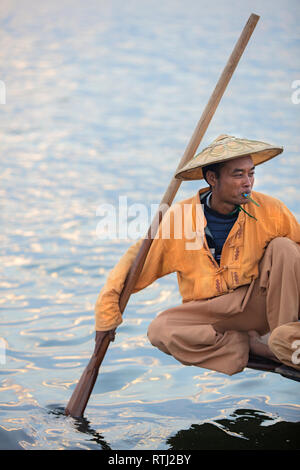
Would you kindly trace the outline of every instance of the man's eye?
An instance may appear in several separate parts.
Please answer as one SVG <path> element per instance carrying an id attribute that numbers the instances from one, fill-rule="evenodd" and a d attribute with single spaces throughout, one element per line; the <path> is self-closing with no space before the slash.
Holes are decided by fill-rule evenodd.
<path id="1" fill-rule="evenodd" d="M 234 177 L 240 178 L 243 177 L 243 173 L 238 173 L 234 174 Z M 252 172 L 248 174 L 249 177 L 253 177 L 255 174 L 256 173 Z"/>

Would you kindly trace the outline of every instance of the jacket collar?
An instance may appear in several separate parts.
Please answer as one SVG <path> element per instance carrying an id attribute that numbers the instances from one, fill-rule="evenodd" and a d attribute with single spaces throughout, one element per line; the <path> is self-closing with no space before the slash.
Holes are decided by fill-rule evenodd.
<path id="1" fill-rule="evenodd" d="M 207 225 L 207 221 L 205 217 L 203 209 L 203 205 L 201 199 L 204 195 L 210 191 L 210 187 L 206 187 L 201 189 L 196 193 L 192 199 L 192 206 L 193 204 L 192 212 L 192 216 L 193 220 L 192 223 L 194 232 L 196 232 L 196 228 L 202 227 L 205 229 Z M 232 228 L 230 234 L 230 238 L 237 233 L 240 228 L 244 226 L 245 220 L 245 213 L 242 211 L 240 211 L 237 219 Z M 197 219 L 197 225 L 195 224 Z"/>

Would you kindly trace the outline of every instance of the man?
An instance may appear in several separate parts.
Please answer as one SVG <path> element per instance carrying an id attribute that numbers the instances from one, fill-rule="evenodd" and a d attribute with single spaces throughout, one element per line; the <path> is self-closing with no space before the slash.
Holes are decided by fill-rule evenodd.
<path id="1" fill-rule="evenodd" d="M 183 303 L 159 314 L 150 324 L 148 334 L 150 342 L 164 352 L 171 355 L 183 364 L 197 366 L 218 371 L 230 375 L 242 371 L 247 364 L 250 350 L 257 354 L 277 359 L 287 365 L 300 369 L 295 353 L 295 345 L 300 344 L 299 313 L 300 285 L 300 226 L 293 215 L 282 202 L 272 197 L 252 191 L 255 166 L 281 153 L 283 149 L 262 142 L 221 135 L 175 175 L 178 179 L 192 180 L 205 178 L 210 187 L 201 190 L 193 197 L 172 206 L 164 216 L 157 235 L 153 241 L 134 291 L 139 291 L 166 274 L 176 272 Z M 122 321 L 119 306 L 119 298 L 128 272 L 141 244 L 140 240 L 128 250 L 111 272 L 104 287 L 99 294 L 95 307 L 96 321 L 96 341 L 100 342 L 107 331 L 112 332 Z M 270 332 L 268 344 L 261 342 L 260 337 Z"/>

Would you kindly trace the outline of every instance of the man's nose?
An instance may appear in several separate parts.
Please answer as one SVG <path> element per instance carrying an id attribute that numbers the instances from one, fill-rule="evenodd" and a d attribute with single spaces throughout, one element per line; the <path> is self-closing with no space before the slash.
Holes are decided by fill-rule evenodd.
<path id="1" fill-rule="evenodd" d="M 245 175 L 243 182 L 243 186 L 246 188 L 251 188 L 252 186 L 252 182 L 251 178 L 247 175 Z"/>

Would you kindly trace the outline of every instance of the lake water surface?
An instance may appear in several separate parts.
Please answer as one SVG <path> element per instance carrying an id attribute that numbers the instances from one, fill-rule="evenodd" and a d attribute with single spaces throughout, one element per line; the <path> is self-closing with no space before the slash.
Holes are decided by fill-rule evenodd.
<path id="1" fill-rule="evenodd" d="M 299 56 L 299 33 L 300 11 L 298 1 L 184 1 L 73 1 L 2 0 L 0 8 L 1 79 L 7 95 L 0 105 L 1 158 L 0 163 L 0 308 L 1 359 L 0 364 L 0 449 L 178 449 L 261 448 L 294 449 L 300 447 L 300 402 L 299 383 L 268 373 L 248 369 L 231 377 L 203 369 L 184 366 L 152 347 L 146 336 L 147 326 L 157 313 L 181 302 L 175 274 L 166 277 L 131 297 L 114 342 L 110 345 L 83 421 L 65 417 L 63 411 L 92 352 L 94 343 L 94 307 L 97 296 L 109 272 L 133 241 L 128 239 L 102 240 L 97 237 L 98 207 L 105 203 L 118 206 L 119 196 L 127 197 L 128 204 L 143 203 L 148 207 L 160 201 L 239 35 L 251 12 L 259 14 L 261 18 L 224 97 L 201 144 L 201 148 L 222 133 L 272 142 L 285 147 L 282 155 L 257 169 L 255 189 L 279 198 L 299 217 L 299 111 L 293 83 L 300 79 Z M 176 201 L 191 196 L 203 185 L 202 181 L 181 184 Z"/>

